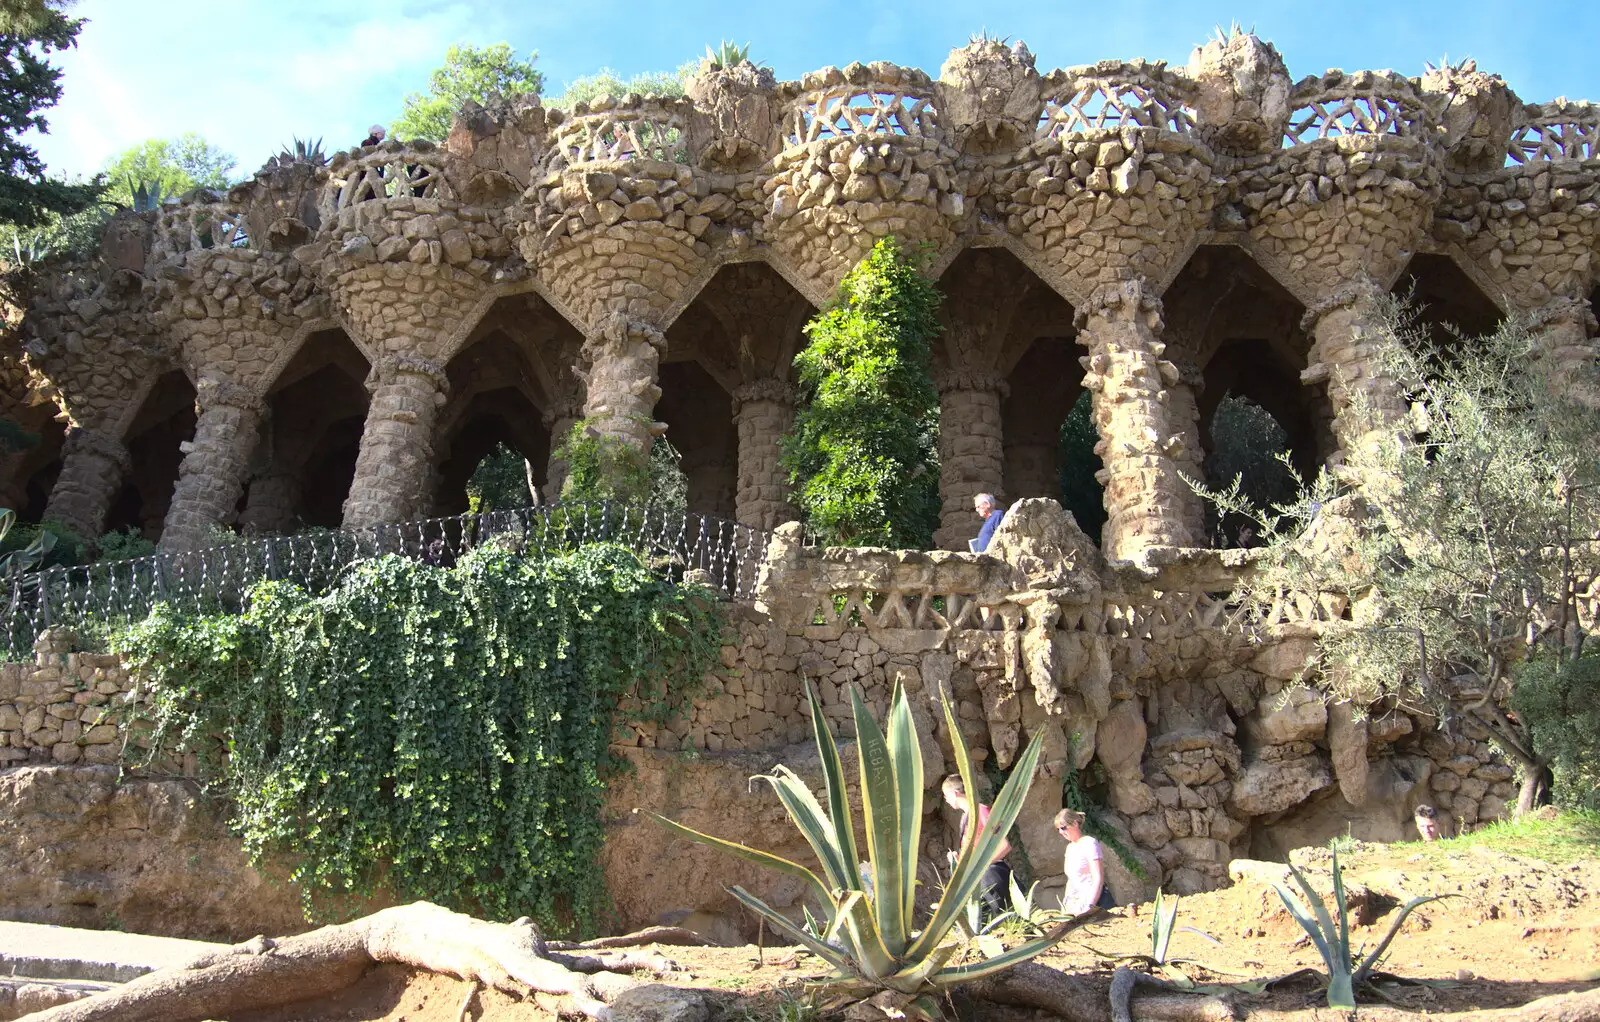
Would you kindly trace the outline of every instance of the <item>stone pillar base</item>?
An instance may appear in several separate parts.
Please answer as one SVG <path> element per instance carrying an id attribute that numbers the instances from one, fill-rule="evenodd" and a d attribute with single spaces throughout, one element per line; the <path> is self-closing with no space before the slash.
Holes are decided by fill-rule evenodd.
<path id="1" fill-rule="evenodd" d="M 975 537 L 983 524 L 974 512 L 973 499 L 980 493 L 992 493 L 1003 503 L 1015 495 L 1003 494 L 1004 468 L 1001 405 L 1009 387 L 998 373 L 955 371 L 940 373 L 936 381 L 940 396 L 940 528 L 933 534 L 936 547 L 966 552 L 968 540 Z"/>
<path id="2" fill-rule="evenodd" d="M 425 360 L 390 356 L 374 366 L 367 381 L 372 397 L 362 436 L 353 482 L 344 507 L 344 527 L 357 528 L 408 521 L 423 513 L 433 464 L 434 429 L 448 383 L 443 368 Z"/>
<path id="3" fill-rule="evenodd" d="M 197 389 L 198 417 L 194 439 L 183 447 L 184 456 L 159 545 L 166 550 L 190 550 L 215 545 L 218 529 L 234 519 L 250 457 L 258 441 L 262 407 L 259 395 L 230 382 L 202 378 Z"/>
<path id="4" fill-rule="evenodd" d="M 792 428 L 795 414 L 795 399 L 791 388 L 780 379 L 757 380 L 738 388 L 733 395 L 735 404 L 734 418 L 738 430 L 736 520 L 752 528 L 769 531 L 781 524 L 798 519 L 798 514 L 788 501 L 789 485 L 781 461 L 780 438 Z"/>
<path id="5" fill-rule="evenodd" d="M 44 516 L 45 520 L 59 523 L 85 539 L 93 540 L 101 535 L 110 509 L 131 466 L 129 453 L 120 441 L 97 431 L 75 428 L 68 433 L 63 450 L 63 466 L 49 497 Z"/>

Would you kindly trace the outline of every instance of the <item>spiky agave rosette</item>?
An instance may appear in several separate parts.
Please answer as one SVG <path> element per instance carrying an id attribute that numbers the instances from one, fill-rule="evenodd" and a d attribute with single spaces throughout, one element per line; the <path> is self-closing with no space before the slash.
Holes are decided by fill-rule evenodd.
<path id="1" fill-rule="evenodd" d="M 840 754 L 809 683 L 807 695 L 824 778 L 826 809 L 793 771 L 779 764 L 766 779 L 819 859 L 823 875 L 785 858 L 696 831 L 652 812 L 651 817 L 676 833 L 803 880 L 824 916 L 811 933 L 738 886 L 729 889 L 734 896 L 778 931 L 809 950 L 833 969 L 821 982 L 838 1003 L 857 1002 L 865 1017 L 941 1018 L 937 995 L 946 988 L 985 977 L 1037 956 L 1059 941 L 1075 924 L 1065 921 L 1043 936 L 970 964 L 949 964 L 966 943 L 954 932 L 963 908 L 977 894 L 985 869 L 995 858 L 1023 805 L 1041 750 L 1041 735 L 1029 743 L 993 804 L 988 825 L 979 835 L 977 813 L 969 813 L 961 848 L 944 895 L 932 917 L 918 930 L 913 917 L 922 812 L 923 772 L 918 735 L 903 689 L 895 685 L 884 735 L 854 686 L 850 692 L 856 728 L 868 868 L 860 872 L 852 809 L 849 804 Z M 947 699 L 940 698 L 966 791 L 978 791 L 970 756 Z"/>

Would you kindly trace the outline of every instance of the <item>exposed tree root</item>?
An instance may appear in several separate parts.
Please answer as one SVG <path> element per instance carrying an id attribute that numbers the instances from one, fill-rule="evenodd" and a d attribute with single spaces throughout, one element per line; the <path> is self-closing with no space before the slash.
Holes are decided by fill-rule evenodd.
<path id="1" fill-rule="evenodd" d="M 1515 1008 L 1479 1012 L 1474 1016 L 1488 1022 L 1600 1022 L 1600 987 L 1582 992 L 1545 997 Z"/>
<path id="2" fill-rule="evenodd" d="M 656 955 L 576 956 L 550 952 L 535 928 L 524 920 L 508 925 L 485 922 L 423 902 L 384 910 L 356 921 L 276 941 L 261 937 L 219 953 L 208 954 L 182 968 L 151 973 L 110 992 L 37 1014 L 32 1022 L 181 1022 L 226 1017 L 232 1014 L 329 996 L 356 982 L 374 964 L 394 964 L 453 976 L 518 997 L 536 995 L 542 1004 L 609 1022 L 608 1002 L 639 982 L 625 973 L 671 970 L 672 963 Z"/>
<path id="3" fill-rule="evenodd" d="M 606 937 L 584 942 L 550 941 L 547 945 L 549 949 L 558 951 L 612 949 L 634 947 L 650 944 L 684 946 L 718 946 L 713 942 L 691 931 L 680 927 L 654 926 L 627 935 Z"/>
<path id="4" fill-rule="evenodd" d="M 1226 1022 L 1237 1017 L 1234 1008 L 1227 1001 L 1215 996 L 1190 994 L 1142 996 L 1131 1013 L 1117 1016 L 1095 984 L 1037 963 L 1025 963 L 996 976 L 968 985 L 965 991 L 975 997 L 1001 1004 L 1045 1010 L 1071 1022 L 1124 1022 L 1131 1019 L 1141 1022 Z M 1111 1002 L 1115 1005 L 1118 995 L 1117 981 L 1125 971 L 1135 978 L 1122 980 L 1121 1010 L 1128 1013 L 1134 985 L 1147 985 L 1176 990 L 1181 988 L 1129 970 L 1119 970 L 1113 982 Z"/>

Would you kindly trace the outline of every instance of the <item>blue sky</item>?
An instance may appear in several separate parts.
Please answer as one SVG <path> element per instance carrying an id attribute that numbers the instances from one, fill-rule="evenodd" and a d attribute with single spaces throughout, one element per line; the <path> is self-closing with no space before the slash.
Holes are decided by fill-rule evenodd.
<path id="1" fill-rule="evenodd" d="M 751 43 L 754 55 L 787 79 L 829 64 L 885 59 L 936 73 L 946 54 L 980 29 L 1029 43 L 1041 71 L 1104 59 L 1143 57 L 1181 64 L 1215 27 L 1237 21 L 1277 45 L 1295 79 L 1330 68 L 1389 68 L 1415 76 L 1429 59 L 1475 57 L 1481 68 L 1502 75 L 1523 100 L 1600 98 L 1600 66 L 1592 56 L 1600 30 L 1600 1 L 1481 0 L 1335 3 L 1186 0 L 1125 0 L 1113 5 L 1040 0 L 1030 3 L 880 0 L 686 2 L 655 0 L 538 0 L 80 0 L 74 13 L 89 19 L 76 50 L 61 57 L 66 93 L 38 147 L 54 172 L 91 173 L 110 155 L 144 139 L 198 131 L 239 158 L 240 173 L 261 163 L 292 136 L 323 138 L 329 151 L 357 143 L 370 123 L 392 121 L 406 92 L 421 90 L 449 44 L 509 42 L 524 56 L 535 49 L 550 92 L 605 65 L 625 75 L 674 68 L 721 37 Z"/>

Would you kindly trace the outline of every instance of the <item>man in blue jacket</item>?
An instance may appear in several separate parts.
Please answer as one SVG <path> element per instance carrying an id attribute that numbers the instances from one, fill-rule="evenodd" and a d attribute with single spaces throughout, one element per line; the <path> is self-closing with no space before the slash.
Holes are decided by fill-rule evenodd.
<path id="1" fill-rule="evenodd" d="M 992 538 L 994 532 L 1002 523 L 1005 513 L 1004 509 L 999 507 L 993 494 L 981 493 L 974 498 L 976 511 L 984 521 L 979 534 L 969 545 L 973 552 L 985 552 Z"/>

